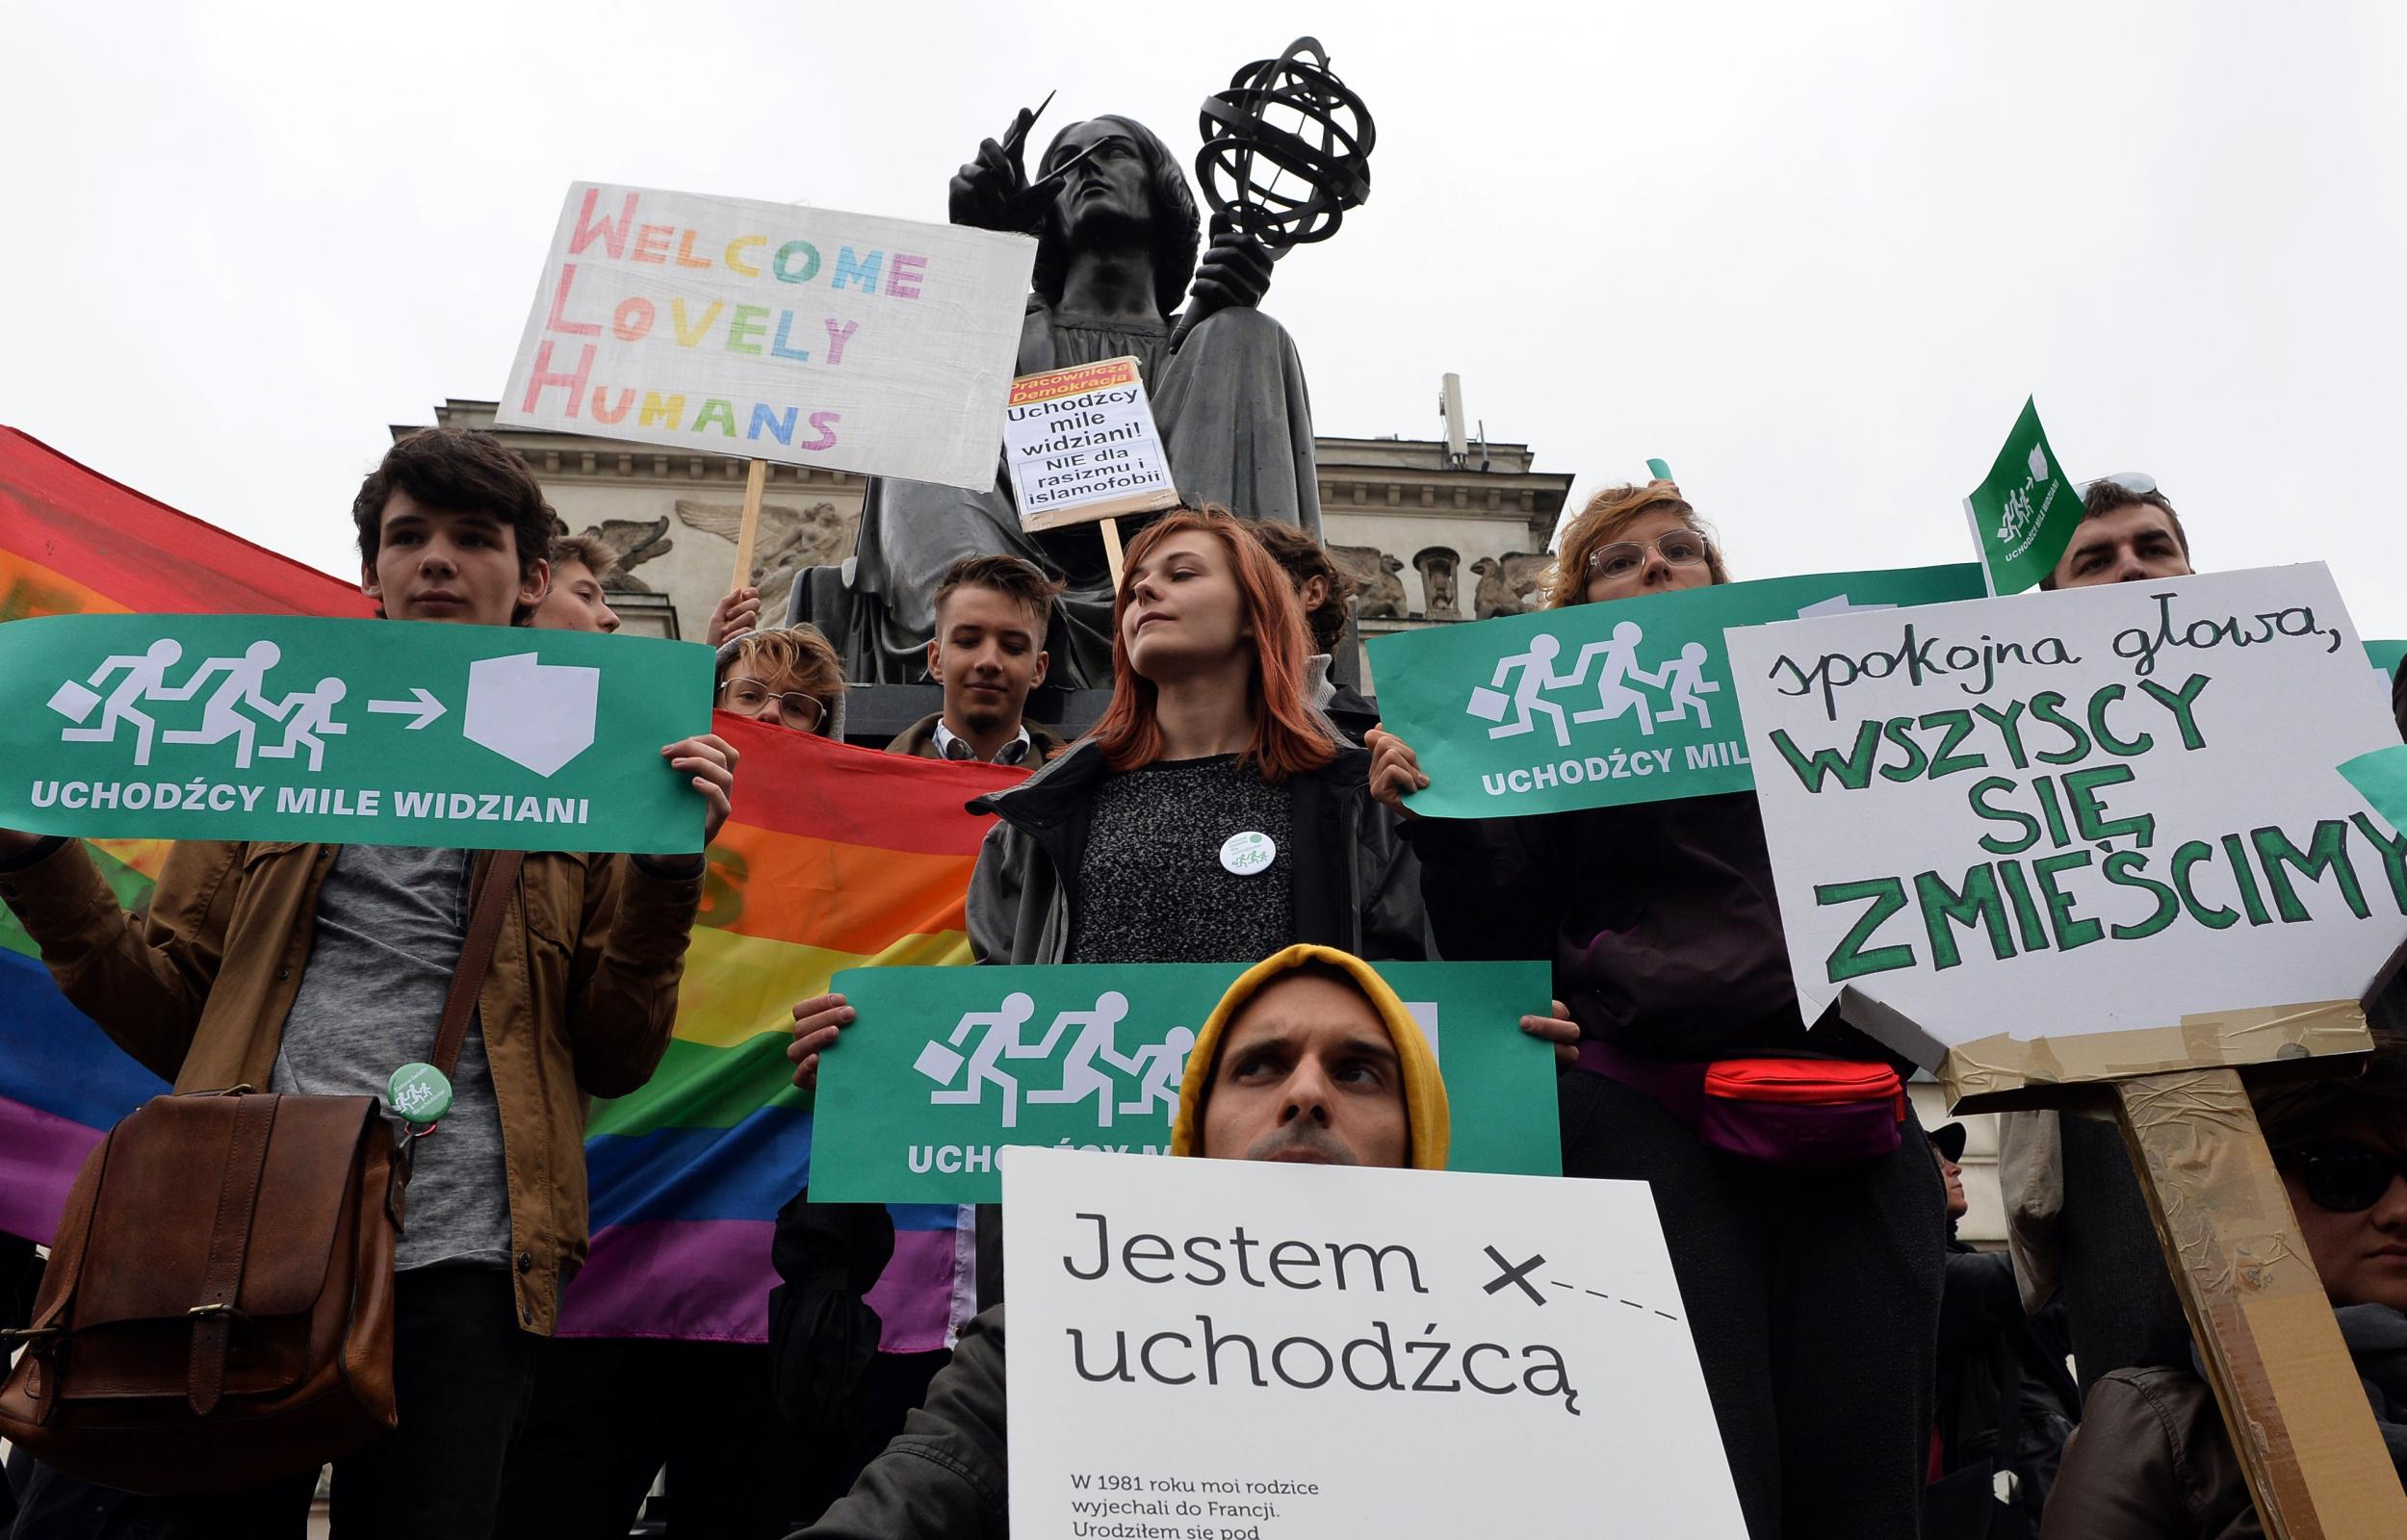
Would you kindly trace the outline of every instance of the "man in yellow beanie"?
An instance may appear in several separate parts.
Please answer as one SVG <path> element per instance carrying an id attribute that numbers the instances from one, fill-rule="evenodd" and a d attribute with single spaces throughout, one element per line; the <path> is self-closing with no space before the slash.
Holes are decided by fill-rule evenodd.
<path id="1" fill-rule="evenodd" d="M 1447 1099 L 1435 1054 L 1411 1014 L 1370 964 L 1332 947 L 1298 943 L 1254 965 L 1229 988 L 1199 1034 L 1187 1061 L 1170 1153 L 1180 1156 L 1437 1169 L 1445 1168 L 1450 1130 Z M 960 1335 L 954 1358 L 932 1383 L 926 1401 L 854 1485 L 800 1540 L 981 1540 L 1008 1535 L 1004 1310 L 999 1305 L 976 1317 Z"/>

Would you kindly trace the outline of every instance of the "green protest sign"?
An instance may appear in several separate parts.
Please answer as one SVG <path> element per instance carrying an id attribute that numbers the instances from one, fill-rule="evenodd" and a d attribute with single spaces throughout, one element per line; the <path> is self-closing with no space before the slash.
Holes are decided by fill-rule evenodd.
<path id="1" fill-rule="evenodd" d="M 2037 587 L 2058 561 L 2081 519 L 2082 500 L 2051 449 L 2035 410 L 2035 398 L 2028 398 L 2012 431 L 1984 480 L 1964 501 L 1991 595 L 2006 595 Z"/>
<path id="2" fill-rule="evenodd" d="M 814 1201 L 977 1203 L 1000 1199 L 996 1151 L 1015 1143 L 1166 1154 L 1188 1050 L 1218 1000 L 1248 963 L 864 968 L 836 974 L 833 987 L 858 1011 L 858 1024 L 823 1061 L 815 1106 L 810 1187 Z M 1422 1027 L 1439 1059 L 1452 1109 L 1451 1168 L 1529 1174 L 1561 1174 L 1551 1046 L 1519 1031 L 1519 1016 L 1547 1008 L 1550 971 L 1543 962 L 1377 963 Z"/>
<path id="3" fill-rule="evenodd" d="M 1413 748 L 1432 785 L 1408 799 L 1414 811 L 1438 818 L 1512 816 L 1747 790 L 1754 783 L 1723 638 L 1726 629 L 1862 609 L 1885 609 L 1980 597 L 1981 580 L 1975 565 L 1959 565 L 1764 578 L 1376 637 L 1368 644 L 1385 727 Z"/>
<path id="4" fill-rule="evenodd" d="M 2395 640 L 2369 640 L 2363 643 L 2372 666 L 2388 680 L 2396 677 L 2402 656 L 2407 656 L 2407 641 Z"/>
<path id="5" fill-rule="evenodd" d="M 657 751 L 708 729 L 713 654 L 698 645 L 553 630 L 292 617 L 105 615 L 27 619 L 0 627 L 0 828 L 89 836 L 272 840 L 673 854 L 700 849 L 703 802 Z"/>

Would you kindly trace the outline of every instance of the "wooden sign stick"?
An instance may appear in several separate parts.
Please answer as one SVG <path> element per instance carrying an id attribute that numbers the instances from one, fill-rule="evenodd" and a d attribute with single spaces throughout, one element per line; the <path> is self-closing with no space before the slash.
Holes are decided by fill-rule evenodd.
<path id="1" fill-rule="evenodd" d="M 755 548 L 768 465 L 766 460 L 756 458 L 750 461 L 737 544 L 732 588 L 746 588 L 751 582 Z"/>
<path id="2" fill-rule="evenodd" d="M 1124 550 L 1116 515 L 1096 521 L 1102 536 L 1109 570 L 1115 595 L 1122 584 L 1125 563 Z"/>
<path id="3" fill-rule="evenodd" d="M 2368 1411 L 2364 1392 L 2239 1073 L 2228 1067 L 2152 1073 L 2112 1083 L 2116 1116 L 2137 1170 L 2161 1246 L 2268 1540 L 2393 1540 L 2407 1533 L 2407 1499 Z"/>

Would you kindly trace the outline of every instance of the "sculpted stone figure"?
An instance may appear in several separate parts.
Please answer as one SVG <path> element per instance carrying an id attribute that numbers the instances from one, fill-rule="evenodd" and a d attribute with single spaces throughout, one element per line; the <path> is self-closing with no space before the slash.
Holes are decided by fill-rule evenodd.
<path id="1" fill-rule="evenodd" d="M 1288 333 L 1257 308 L 1271 277 L 1271 258 L 1255 241 L 1218 229 L 1198 264 L 1202 223 L 1182 167 L 1151 130 L 1112 115 L 1065 126 L 1045 151 L 1033 185 L 1022 166 L 1022 143 L 1035 116 L 1023 109 L 1001 142 L 989 139 L 949 186 L 952 222 L 1035 234 L 1039 243 L 1017 368 L 1023 374 L 1126 355 L 1139 358 L 1175 479 L 1189 502 L 1220 501 L 1245 518 L 1288 521 L 1318 537 L 1320 519 L 1311 425 L 1301 361 Z M 937 575 L 962 555 L 1006 552 L 1031 560 L 1066 580 L 1048 643 L 1056 679 L 1071 684 L 1109 685 L 1112 589 L 1099 531 L 1085 525 L 1034 533 L 1023 531 L 999 463 L 996 486 L 975 492 L 884 477 L 871 483 L 864 508 L 854 576 L 843 590 L 822 579 L 806 585 L 805 614 L 844 645 L 855 680 L 902 682 L 919 679 L 934 622 L 931 602 Z M 1170 353 L 1168 346 L 1182 299 L 1219 305 Z"/>

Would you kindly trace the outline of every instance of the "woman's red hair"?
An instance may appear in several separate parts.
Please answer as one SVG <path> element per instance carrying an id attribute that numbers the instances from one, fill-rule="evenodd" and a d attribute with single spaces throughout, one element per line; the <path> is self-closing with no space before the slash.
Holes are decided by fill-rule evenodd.
<path id="1" fill-rule="evenodd" d="M 1304 670 L 1310 648 L 1300 603 L 1282 569 L 1251 533 L 1246 524 L 1220 505 L 1173 509 L 1129 542 L 1114 607 L 1112 660 L 1114 682 L 1112 700 L 1091 733 L 1115 772 L 1140 768 L 1160 758 L 1164 747 L 1155 715 L 1156 686 L 1134 671 L 1120 625 L 1131 599 L 1129 578 L 1153 549 L 1175 534 L 1200 531 L 1216 537 L 1229 553 L 1244 614 L 1250 623 L 1256 668 L 1249 696 L 1255 709 L 1255 732 L 1237 760 L 1276 785 L 1295 774 L 1327 764 L 1335 757 L 1336 745 L 1305 696 Z"/>

